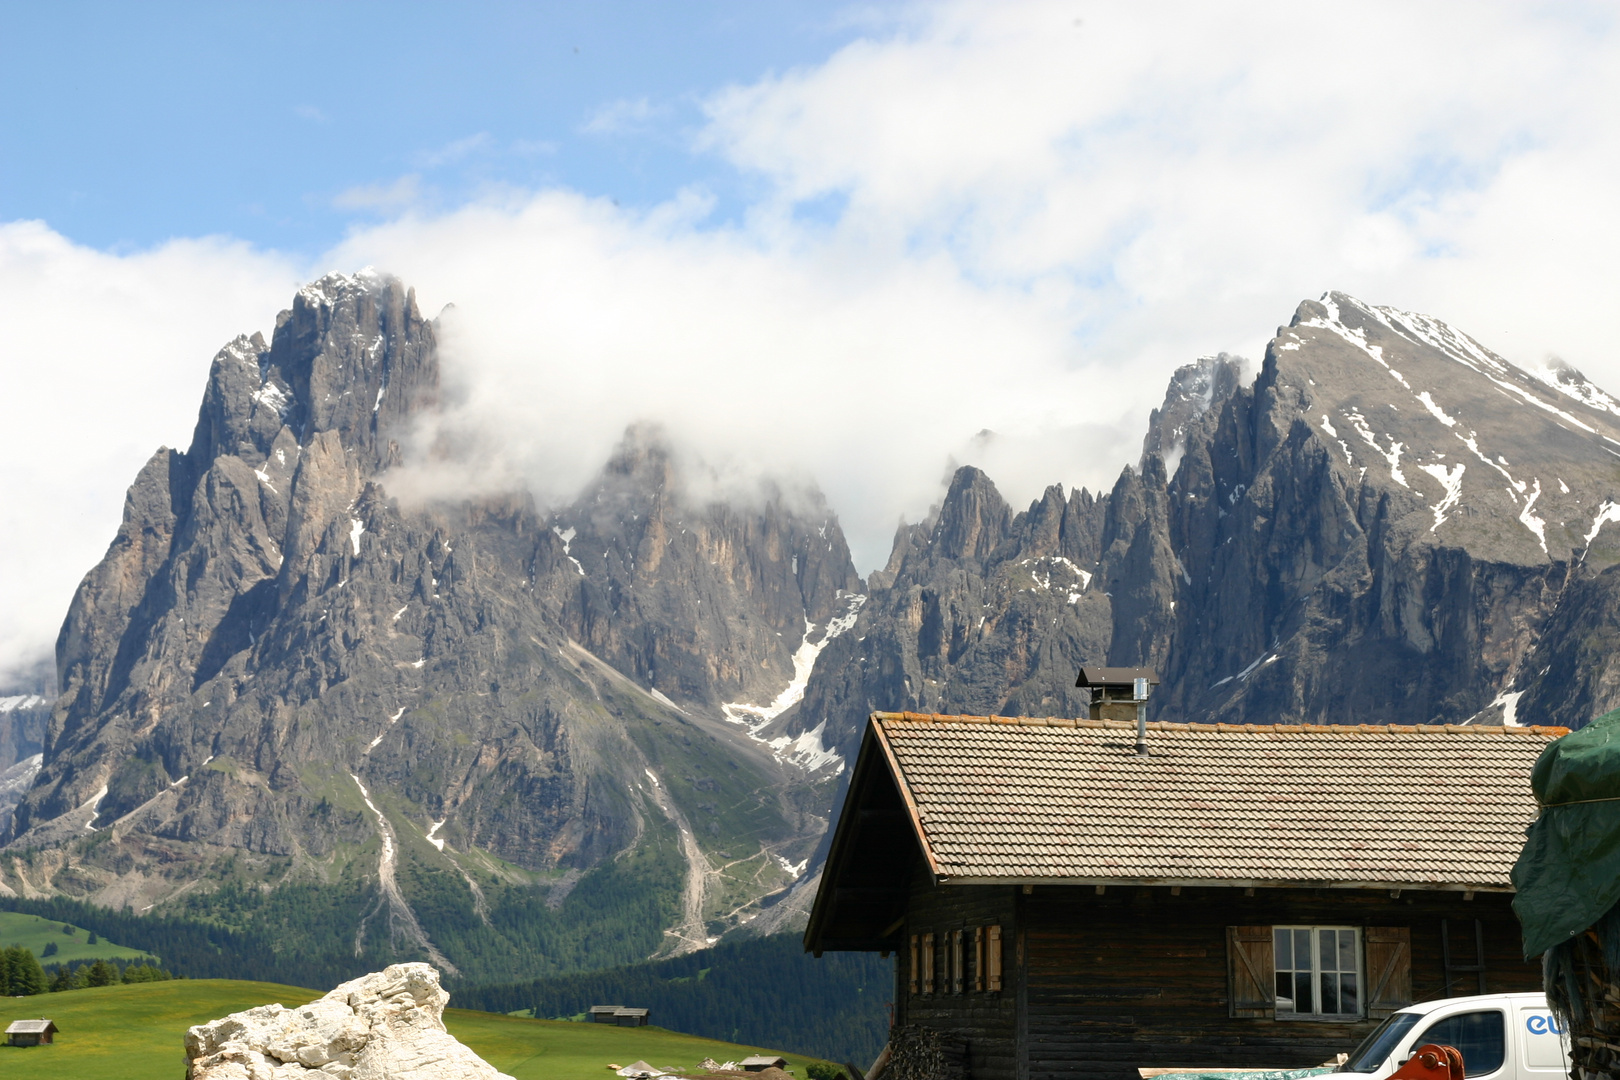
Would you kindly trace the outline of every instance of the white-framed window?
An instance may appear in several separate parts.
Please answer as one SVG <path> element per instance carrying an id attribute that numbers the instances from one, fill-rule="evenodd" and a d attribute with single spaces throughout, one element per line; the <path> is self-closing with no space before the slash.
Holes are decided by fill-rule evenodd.
<path id="1" fill-rule="evenodd" d="M 1274 926 L 1273 934 L 1277 1016 L 1360 1017 L 1364 1011 L 1364 979 L 1362 969 L 1362 947 L 1359 928 L 1324 926 Z"/>

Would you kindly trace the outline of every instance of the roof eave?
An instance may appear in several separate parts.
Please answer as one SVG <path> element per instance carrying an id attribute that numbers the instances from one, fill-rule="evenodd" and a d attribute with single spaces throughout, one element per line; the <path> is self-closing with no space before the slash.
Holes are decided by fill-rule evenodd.
<path id="1" fill-rule="evenodd" d="M 1198 878 L 1077 876 L 1071 877 L 1007 875 L 941 875 L 936 876 L 936 883 L 941 886 L 960 885 L 1137 886 L 1294 889 L 1328 888 L 1333 889 L 1379 891 L 1426 891 L 1514 893 L 1512 884 L 1453 882 L 1443 883 L 1363 880 Z"/>
<path id="2" fill-rule="evenodd" d="M 921 821 L 921 814 L 904 773 L 894 753 L 879 717 L 875 713 L 870 722 L 872 730 L 904 803 L 914 834 L 928 867 L 932 884 L 938 884 L 941 877 L 940 866 Z"/>

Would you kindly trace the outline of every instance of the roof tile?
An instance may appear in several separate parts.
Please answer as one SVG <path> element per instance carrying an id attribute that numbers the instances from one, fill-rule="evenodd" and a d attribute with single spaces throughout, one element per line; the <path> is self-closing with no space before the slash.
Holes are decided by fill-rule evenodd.
<path id="1" fill-rule="evenodd" d="M 1270 881 L 1504 888 L 1536 806 L 1527 780 L 1537 756 L 1563 728 L 1485 728 L 1465 726 L 1150 724 L 1149 757 L 1135 757 L 1132 725 L 1103 721 L 878 713 L 873 716 L 916 806 L 922 832 L 943 877 Z"/>

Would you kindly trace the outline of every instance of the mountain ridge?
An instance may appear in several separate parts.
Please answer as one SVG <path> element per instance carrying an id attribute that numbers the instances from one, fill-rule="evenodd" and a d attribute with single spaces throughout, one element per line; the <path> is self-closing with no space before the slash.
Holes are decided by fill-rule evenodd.
<path id="1" fill-rule="evenodd" d="M 106 905 L 185 912 L 245 928 L 276 920 L 334 967 L 429 955 L 486 983 L 699 949 L 725 937 L 793 929 L 813 896 L 828 826 L 869 713 L 883 710 L 1083 716 L 1087 701 L 1072 683 L 1080 664 L 1154 665 L 1164 678 L 1150 708 L 1158 720 L 1577 724 L 1620 701 L 1620 533 L 1620 404 L 1567 367 L 1526 373 L 1441 321 L 1332 293 L 1302 302 L 1255 369 L 1224 353 L 1180 368 L 1148 422 L 1140 460 L 1099 493 L 1053 485 L 1020 511 L 981 470 L 961 467 L 924 521 L 899 527 L 887 565 L 861 579 L 826 500 L 764 482 L 745 499 L 700 495 L 655 426 L 636 425 L 572 504 L 541 509 L 523 492 L 406 504 L 388 491 L 414 423 L 440 407 L 436 329 L 397 280 L 333 274 L 300 290 L 270 337 L 239 336 L 214 358 L 190 448 L 157 452 L 131 486 L 120 533 L 78 590 L 58 642 L 60 689 L 0 865 L 0 893 L 81 896 Z M 297 904 L 325 907 L 331 927 L 302 926 Z"/>

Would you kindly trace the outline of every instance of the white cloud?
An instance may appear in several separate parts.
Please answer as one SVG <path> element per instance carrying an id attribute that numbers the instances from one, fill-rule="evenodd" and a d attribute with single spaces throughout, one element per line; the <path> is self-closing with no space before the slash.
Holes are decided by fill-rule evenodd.
<path id="1" fill-rule="evenodd" d="M 423 168 L 435 168 L 460 161 L 472 154 L 489 146 L 492 142 L 491 136 L 486 132 L 479 132 L 472 135 L 452 141 L 437 149 L 419 156 L 419 160 Z"/>
<path id="2" fill-rule="evenodd" d="M 228 240 L 178 240 L 148 252 L 117 256 L 74 246 L 39 222 L 0 224 L 0 363 L 5 371 L 0 406 L 0 558 L 0 678 L 50 650 L 78 579 L 101 557 L 117 529 L 127 485 L 158 446 L 188 444 L 210 361 L 220 346 L 245 328 L 270 328 L 278 306 L 287 303 L 300 275 L 291 265 Z"/>
<path id="3" fill-rule="evenodd" d="M 644 132 L 650 129 L 654 122 L 670 115 L 671 109 L 665 104 L 651 102 L 646 96 L 614 101 L 595 109 L 580 129 L 587 134 L 616 135 Z"/>
<path id="4" fill-rule="evenodd" d="M 471 207 L 430 221 L 413 219 L 364 231 L 338 250 L 337 264 L 376 263 L 414 283 L 425 304 L 456 303 L 445 324 L 444 355 L 462 403 L 450 424 L 463 440 L 484 440 L 478 468 L 486 475 L 523 477 L 543 500 L 566 500 L 595 472 L 628 423 L 656 419 L 685 447 L 725 473 L 764 471 L 815 476 L 856 533 L 866 563 L 881 563 L 898 513 L 924 514 L 951 455 L 982 427 L 1045 436 L 1051 429 L 1067 430 L 1073 448 L 1043 474 L 1059 480 L 1089 449 L 1117 471 L 1119 430 L 1111 412 L 1088 417 L 1081 402 L 1087 388 L 1063 312 L 1040 297 L 970 282 L 948 260 L 898 258 L 842 236 L 765 242 L 757 233 L 704 227 L 704 201 L 690 196 L 639 219 L 575 195 L 550 192 L 513 205 Z M 1100 425 L 1101 435 L 1080 428 L 1088 419 Z"/>
<path id="5" fill-rule="evenodd" d="M 425 306 L 456 302 L 445 332 L 447 369 L 465 392 L 452 424 L 545 498 L 566 498 L 596 467 L 628 421 L 659 418 L 689 448 L 730 471 L 765 468 L 815 476 L 845 519 L 864 569 L 883 559 L 897 513 L 920 514 L 937 495 L 947 460 L 981 460 L 1012 498 L 1029 499 L 1048 481 L 1107 486 L 1138 449 L 1142 422 L 1174 365 L 1223 349 L 1255 356 L 1298 301 L 1330 287 L 1444 317 L 1527 365 L 1553 353 L 1620 390 L 1611 315 L 1620 214 L 1611 192 L 1620 161 L 1620 58 L 1608 9 L 1573 5 L 1142 5 L 959 3 L 912 8 L 823 63 L 712 94 L 698 148 L 741 171 L 751 198 L 735 225 L 716 225 L 703 192 L 682 192 L 645 214 L 565 191 L 510 192 L 434 216 L 420 211 L 354 232 L 315 269 L 377 264 L 416 285 Z M 82 252 L 34 225 L 29 228 L 59 263 L 125 286 L 109 300 L 82 295 L 73 272 L 28 282 L 15 254 L 0 255 L 0 309 L 14 326 L 34 305 L 73 311 L 76 325 L 119 326 L 119 340 L 182 365 L 168 382 L 130 386 L 105 413 L 64 411 L 62 439 L 96 461 L 59 483 L 47 470 L 6 511 L 94 535 L 93 552 L 58 555 L 7 524 L 5 564 L 51 567 L 59 615 L 69 588 L 110 536 L 120 491 L 153 444 L 190 433 L 157 413 L 194 411 L 208 356 L 235 331 L 269 327 L 269 308 L 291 296 L 283 260 L 207 241 L 124 258 Z M 74 366 L 74 380 L 41 369 L 27 385 L 65 398 L 119 370 L 115 352 L 80 348 L 69 335 L 29 329 L 42 362 Z M 655 103 L 630 99 L 602 109 L 588 130 L 643 131 L 663 118 Z M 350 195 L 367 208 L 415 207 L 414 177 Z M 159 256 L 186 288 L 140 290 Z M 986 450 L 971 437 L 985 427 L 999 434 Z"/>
<path id="6" fill-rule="evenodd" d="M 333 206 L 340 209 L 391 212 L 398 212 L 416 205 L 422 197 L 420 177 L 414 174 L 407 174 L 389 183 L 362 185 L 347 188 L 332 198 Z"/>

